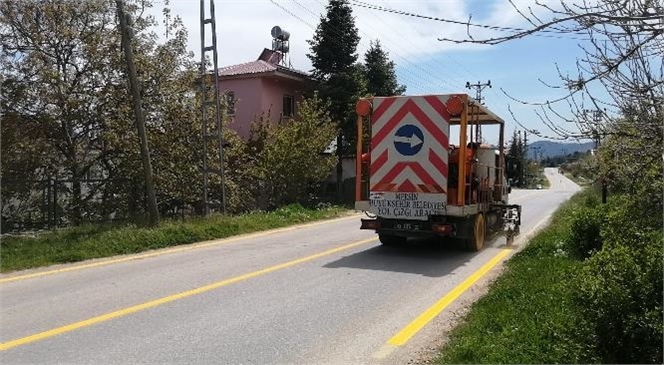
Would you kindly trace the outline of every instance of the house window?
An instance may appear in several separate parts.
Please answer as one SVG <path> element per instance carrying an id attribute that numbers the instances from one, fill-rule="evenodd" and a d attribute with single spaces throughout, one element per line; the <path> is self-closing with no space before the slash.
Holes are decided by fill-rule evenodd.
<path id="1" fill-rule="evenodd" d="M 286 117 L 292 117 L 294 116 L 295 108 L 295 101 L 294 96 L 290 95 L 284 95 L 283 100 L 283 116 Z"/>
<path id="2" fill-rule="evenodd" d="M 236 100 L 234 92 L 227 92 L 225 98 L 227 114 L 231 116 L 235 115 L 236 108 L 235 107 Z"/>

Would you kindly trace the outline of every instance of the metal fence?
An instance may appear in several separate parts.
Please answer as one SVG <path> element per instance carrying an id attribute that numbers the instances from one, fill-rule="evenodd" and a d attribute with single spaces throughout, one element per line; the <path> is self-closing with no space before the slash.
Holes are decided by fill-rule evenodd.
<path id="1" fill-rule="evenodd" d="M 122 220 L 142 214 L 143 189 L 140 185 L 124 181 L 120 185 L 117 181 L 105 180 L 85 179 L 77 181 L 51 178 L 39 180 L 21 180 L 3 179 L 1 183 L 2 187 L 2 220 L 0 226 L 2 233 L 53 229 L 78 223 L 89 222 L 110 222 Z"/>

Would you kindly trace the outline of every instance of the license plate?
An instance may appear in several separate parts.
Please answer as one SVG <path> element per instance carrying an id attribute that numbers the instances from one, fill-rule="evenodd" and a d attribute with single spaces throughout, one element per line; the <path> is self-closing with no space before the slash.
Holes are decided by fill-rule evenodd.
<path id="1" fill-rule="evenodd" d="M 394 225 L 395 230 L 396 229 L 411 230 L 419 230 L 419 226 L 418 224 L 406 223 L 398 223 Z"/>

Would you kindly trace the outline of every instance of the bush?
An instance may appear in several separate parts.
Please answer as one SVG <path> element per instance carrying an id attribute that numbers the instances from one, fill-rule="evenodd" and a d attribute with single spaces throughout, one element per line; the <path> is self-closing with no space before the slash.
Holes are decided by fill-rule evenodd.
<path id="1" fill-rule="evenodd" d="M 595 334 L 591 341 L 605 363 L 662 363 L 663 317 L 662 294 L 663 290 L 662 233 L 661 225 L 652 224 L 655 220 L 628 196 L 613 196 L 606 205 L 581 210 L 574 221 L 572 236 L 580 242 L 600 242 L 601 249 L 587 260 L 577 280 L 576 300 L 583 312 L 583 316 Z"/>
<path id="2" fill-rule="evenodd" d="M 652 210 L 643 209 L 643 206 L 629 196 L 621 195 L 611 197 L 606 207 L 606 221 L 602 228 L 601 234 L 604 242 L 610 242 L 615 245 L 641 246 L 649 242 L 645 237 L 656 232 L 660 232 L 661 238 L 661 228 L 663 224 L 661 212 L 653 214 Z"/>
<path id="3" fill-rule="evenodd" d="M 638 248 L 621 245 L 608 245 L 588 260 L 577 280 L 576 300 L 582 310 L 584 318 L 593 330 L 594 336 L 590 340 L 605 363 L 662 363 L 662 257 L 661 238 L 651 235 L 649 245 Z"/>
<path id="4" fill-rule="evenodd" d="M 327 105 L 315 95 L 298 103 L 298 115 L 293 119 L 286 119 L 276 123 L 271 120 L 270 113 L 258 115 L 252 124 L 249 139 L 245 141 L 236 139 L 228 155 L 228 172 L 227 187 L 229 211 L 234 213 L 257 210 L 273 210 L 282 206 L 295 203 L 306 204 L 310 202 L 320 186 L 330 174 L 336 162 L 336 156 L 322 153 L 335 137 L 336 133 L 335 124 L 331 122 L 326 111 Z"/>
<path id="5" fill-rule="evenodd" d="M 325 111 L 326 105 L 315 95 L 298 104 L 298 116 L 294 119 L 285 121 L 269 130 L 266 143 L 259 155 L 258 170 L 265 183 L 264 191 L 268 193 L 268 207 L 275 207 L 295 203 L 305 203 L 309 198 L 310 193 L 318 190 L 320 184 L 328 177 L 336 163 L 336 156 L 322 153 L 325 149 L 336 136 L 336 128 Z"/>
<path id="6" fill-rule="evenodd" d="M 585 259 L 602 248 L 602 239 L 600 233 L 601 228 L 606 219 L 603 207 L 601 206 L 590 207 L 586 205 L 574 211 L 572 215 L 572 223 L 570 227 L 570 236 L 568 242 L 568 251 L 572 253 L 576 258 Z M 585 203 L 592 203 L 589 197 Z"/>

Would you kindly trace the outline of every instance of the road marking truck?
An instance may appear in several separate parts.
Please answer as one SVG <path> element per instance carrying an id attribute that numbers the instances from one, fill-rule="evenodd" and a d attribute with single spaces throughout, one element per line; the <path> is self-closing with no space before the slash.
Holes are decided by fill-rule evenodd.
<path id="1" fill-rule="evenodd" d="M 480 251 L 489 233 L 503 233 L 509 244 L 518 233 L 521 220 L 521 206 L 509 203 L 509 187 L 505 176 L 504 121 L 484 106 L 466 94 L 403 96 L 362 98 L 356 103 L 357 123 L 356 178 L 355 209 L 365 211 L 369 218 L 362 219 L 361 229 L 375 230 L 384 246 L 405 243 L 407 238 L 428 236 L 460 239 L 468 249 Z M 498 127 L 498 145 L 486 144 L 482 137 L 491 126 Z"/>

